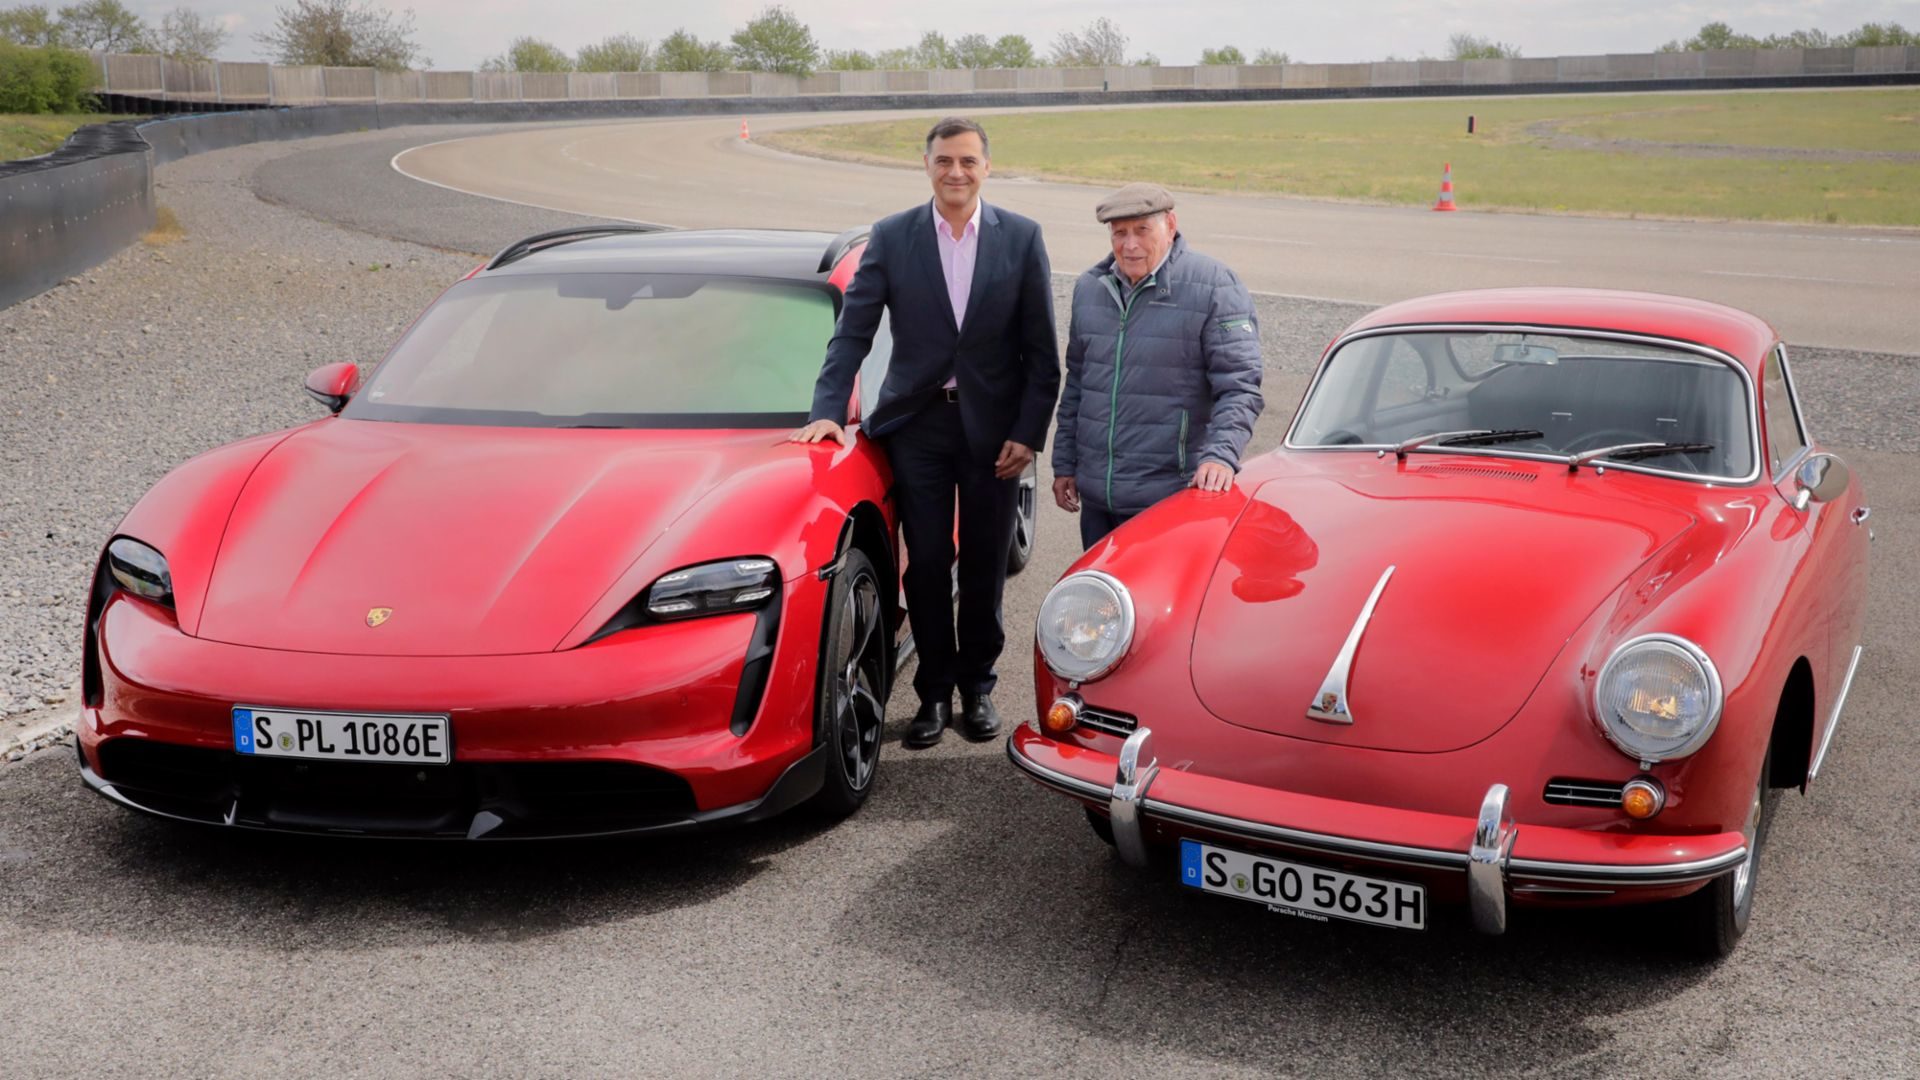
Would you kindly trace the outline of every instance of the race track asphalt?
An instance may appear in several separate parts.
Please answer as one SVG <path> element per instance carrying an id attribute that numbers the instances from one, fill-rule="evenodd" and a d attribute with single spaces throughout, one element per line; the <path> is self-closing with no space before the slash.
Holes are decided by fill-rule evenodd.
<path id="1" fill-rule="evenodd" d="M 1475 937 L 1454 912 L 1420 935 L 1282 918 L 1120 868 L 1071 806 L 1016 775 L 998 744 L 899 748 L 911 692 L 896 694 L 877 790 L 865 810 L 833 828 L 797 819 L 703 839 L 526 846 L 376 844 L 229 834 L 131 817 L 79 788 L 66 747 L 0 766 L 0 989 L 14 1016 L 8 1075 L 763 1075 L 1842 1076 L 1909 1075 L 1920 1054 L 1920 941 L 1912 911 L 1920 849 L 1912 706 L 1920 697 L 1920 489 L 1910 442 L 1920 360 L 1868 349 L 1870 337 L 1795 352 L 1815 429 L 1864 475 L 1877 527 L 1867 653 L 1820 784 L 1783 795 L 1759 878 L 1755 926 L 1731 960 L 1707 966 L 1674 956 L 1662 910 L 1519 915 L 1506 938 Z M 428 129 L 220 152 L 165 167 L 161 186 L 191 238 L 163 257 L 135 251 L 29 308 L 0 313 L 0 341 L 35 363 L 0 431 L 32 490 L 9 492 L 3 528 L 23 556 L 76 576 L 132 496 L 191 450 L 312 416 L 294 388 L 301 371 L 332 358 L 370 359 L 445 281 L 514 235 L 580 219 L 413 184 L 384 166 L 398 149 L 449 135 Z M 1321 345 L 1364 306 L 1262 296 L 1269 401 L 1255 447 L 1274 446 Z M 1009 588 L 1003 709 L 1016 719 L 1033 710 L 1023 645 L 1046 587 L 1077 552 L 1071 518 L 1045 508 L 1035 564 Z M 895 199 L 896 174 L 874 169 L 872 202 Z M 265 311 L 244 290 L 279 276 Z M 2 606 L 9 635 L 38 615 Z"/>

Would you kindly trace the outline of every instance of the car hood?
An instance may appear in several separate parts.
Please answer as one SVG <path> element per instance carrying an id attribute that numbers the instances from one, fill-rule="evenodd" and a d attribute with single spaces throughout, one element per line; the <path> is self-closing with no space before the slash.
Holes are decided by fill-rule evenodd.
<path id="1" fill-rule="evenodd" d="M 702 497 L 778 443 L 777 433 L 519 429 L 333 420 L 302 429 L 266 456 L 240 493 L 220 546 L 197 636 L 234 644 L 287 650 L 376 655 L 488 655 L 551 651 L 655 540 Z"/>
<path id="2" fill-rule="evenodd" d="M 1411 468 L 1372 477 L 1297 476 L 1273 480 L 1259 487 L 1224 547 L 1198 616 L 1191 668 L 1195 689 L 1208 710 L 1231 724 L 1306 740 L 1408 752 L 1439 752 L 1472 745 L 1512 719 L 1581 622 L 1642 563 L 1691 527 L 1693 516 L 1671 505 L 1609 492 L 1602 476 L 1513 473 L 1513 497 L 1489 497 L 1487 482 Z M 1372 591 L 1390 566 L 1393 570 L 1353 654 L 1347 686 L 1351 724 L 1326 723 L 1307 716 Z"/>

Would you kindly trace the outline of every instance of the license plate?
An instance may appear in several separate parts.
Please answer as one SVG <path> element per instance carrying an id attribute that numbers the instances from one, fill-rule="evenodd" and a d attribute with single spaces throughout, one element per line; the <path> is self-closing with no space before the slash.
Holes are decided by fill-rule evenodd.
<path id="1" fill-rule="evenodd" d="M 1425 929 L 1425 891 L 1422 886 L 1375 879 L 1221 848 L 1192 840 L 1181 840 L 1181 883 L 1203 891 L 1263 903 L 1275 911 L 1318 919 L 1335 918 L 1407 929 Z"/>
<path id="2" fill-rule="evenodd" d="M 451 759 L 449 719 L 443 715 L 355 714 L 235 707 L 232 712 L 235 751 L 250 755 L 318 759 L 406 763 L 447 764 Z"/>

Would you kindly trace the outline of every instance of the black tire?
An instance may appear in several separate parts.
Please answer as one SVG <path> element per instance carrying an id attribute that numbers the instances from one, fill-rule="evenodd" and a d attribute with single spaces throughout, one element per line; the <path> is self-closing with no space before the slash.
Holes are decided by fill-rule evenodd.
<path id="1" fill-rule="evenodd" d="M 870 794 L 877 771 L 891 673 L 888 655 L 888 636 L 878 578 L 870 559 L 858 547 L 848 550 L 840 570 L 833 579 L 823 626 L 815 717 L 816 744 L 834 748 L 828 755 L 822 787 L 812 800 L 812 809 L 829 818 L 844 818 L 858 809 Z"/>
<path id="2" fill-rule="evenodd" d="M 1752 914 L 1758 868 L 1775 805 L 1771 785 L 1771 748 L 1759 769 L 1755 799 L 1747 828 L 1750 837 L 1748 859 L 1736 870 L 1714 879 L 1701 889 L 1679 901 L 1687 910 L 1687 918 L 1681 922 L 1687 949 L 1706 959 L 1715 960 L 1729 956 L 1749 926 Z"/>
<path id="3" fill-rule="evenodd" d="M 1019 478 L 1014 533 L 1009 548 L 1006 574 L 1010 577 L 1018 574 L 1029 564 L 1037 542 L 1038 504 L 1037 481 L 1037 465 L 1030 463 L 1025 473 Z"/>

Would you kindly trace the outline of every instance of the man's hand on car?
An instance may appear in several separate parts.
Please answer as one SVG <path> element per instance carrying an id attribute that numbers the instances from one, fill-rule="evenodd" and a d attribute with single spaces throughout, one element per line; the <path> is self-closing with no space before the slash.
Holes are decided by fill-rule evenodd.
<path id="1" fill-rule="evenodd" d="M 1202 463 L 1196 471 L 1190 485 L 1200 491 L 1219 492 L 1225 491 L 1233 484 L 1234 470 L 1223 463 L 1215 461 L 1208 461 Z"/>
<path id="2" fill-rule="evenodd" d="M 844 447 L 850 442 L 848 433 L 840 424 L 828 419 L 814 420 L 789 435 L 787 441 L 806 443 L 817 443 L 830 438 Z"/>

